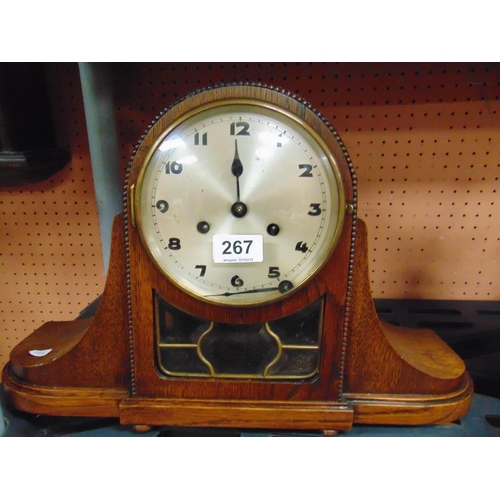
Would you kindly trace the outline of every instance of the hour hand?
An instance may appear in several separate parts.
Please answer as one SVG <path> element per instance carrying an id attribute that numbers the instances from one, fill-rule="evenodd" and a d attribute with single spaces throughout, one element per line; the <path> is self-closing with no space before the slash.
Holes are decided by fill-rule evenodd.
<path id="1" fill-rule="evenodd" d="M 243 166 L 238 154 L 237 141 L 235 138 L 235 154 L 231 168 L 231 170 L 232 174 L 236 177 L 237 189 L 237 199 L 238 203 L 240 201 L 240 197 L 239 178 L 242 174 L 243 172 Z"/>

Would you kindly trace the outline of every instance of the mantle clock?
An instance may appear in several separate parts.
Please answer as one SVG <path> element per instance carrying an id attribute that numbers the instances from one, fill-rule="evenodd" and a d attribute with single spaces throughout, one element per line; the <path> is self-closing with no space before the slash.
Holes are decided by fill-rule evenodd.
<path id="1" fill-rule="evenodd" d="M 345 430 L 356 424 L 424 425 L 455 421 L 468 410 L 473 388 L 463 362 L 434 332 L 394 326 L 378 320 L 369 286 L 366 226 L 357 216 L 357 184 L 353 166 L 343 142 L 328 122 L 307 103 L 286 91 L 259 84 L 240 83 L 210 87 L 190 94 L 164 111 L 143 135 L 133 155 L 127 175 L 123 212 L 115 217 L 108 277 L 98 310 L 92 318 L 46 323 L 13 349 L 2 379 L 15 407 L 31 413 L 65 416 L 117 417 L 122 424 L 144 429 L 154 426 L 201 426 L 243 428 Z"/>

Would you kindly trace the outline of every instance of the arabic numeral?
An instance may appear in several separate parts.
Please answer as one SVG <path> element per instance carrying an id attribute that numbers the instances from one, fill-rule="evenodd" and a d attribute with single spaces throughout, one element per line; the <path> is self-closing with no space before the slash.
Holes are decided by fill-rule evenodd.
<path id="1" fill-rule="evenodd" d="M 322 206 L 318 203 L 311 203 L 310 206 L 311 210 L 308 213 L 308 215 L 315 216 L 317 216 L 321 214 L 321 210 L 320 206 Z"/>
<path id="2" fill-rule="evenodd" d="M 223 241 L 222 243 L 225 247 L 222 253 L 228 255 L 226 254 L 231 254 L 230 247 L 231 249 L 231 243 L 228 241 Z"/>
<path id="3" fill-rule="evenodd" d="M 232 122 L 230 125 L 230 135 L 247 136 L 251 135 L 250 134 L 249 129 L 250 128 L 250 124 L 246 122 L 240 121 L 236 122 Z"/>
<path id="4" fill-rule="evenodd" d="M 162 213 L 166 213 L 168 211 L 169 207 L 169 205 L 167 201 L 163 200 L 159 200 L 156 204 L 156 208 Z"/>
<path id="5" fill-rule="evenodd" d="M 196 146 L 201 145 L 206 146 L 208 143 L 208 135 L 206 132 L 201 135 L 201 143 L 200 140 L 200 133 L 198 132 L 196 132 L 194 136 L 194 145 Z"/>
<path id="6" fill-rule="evenodd" d="M 270 278 L 279 278 L 280 276 L 280 274 L 279 267 L 269 267 L 268 276 Z"/>
<path id="7" fill-rule="evenodd" d="M 296 245 L 295 250 L 300 252 L 305 253 L 308 251 L 308 247 L 306 243 L 302 241 L 299 241 Z"/>
<path id="8" fill-rule="evenodd" d="M 313 177 L 312 170 L 313 167 L 309 164 L 300 164 L 299 163 L 298 168 L 304 170 L 304 172 L 300 174 L 299 178 L 300 177 Z"/>
<path id="9" fill-rule="evenodd" d="M 181 242 L 179 238 L 172 237 L 174 238 L 170 238 L 167 247 L 171 250 L 177 250 L 181 249 Z"/>
<path id="10" fill-rule="evenodd" d="M 235 275 L 231 280 L 231 285 L 234 287 L 239 287 L 243 286 L 244 283 L 242 279 L 237 275 Z"/>
<path id="11" fill-rule="evenodd" d="M 254 240 L 244 240 L 243 242 L 239 240 L 235 240 L 231 245 L 231 241 L 223 241 L 222 243 L 225 247 L 222 253 L 227 255 L 236 254 L 238 255 L 245 251 L 245 254 L 248 255 L 252 244 Z M 246 244 L 246 247 L 242 246 Z"/>
<path id="12" fill-rule="evenodd" d="M 205 276 L 206 272 L 206 265 L 196 265 L 195 268 L 200 270 L 200 272 L 199 276 L 201 277 Z"/>
<path id="13" fill-rule="evenodd" d="M 242 253 L 243 249 L 241 245 L 241 241 L 236 240 L 233 244 L 233 249 L 234 253 L 239 255 L 240 254 Z"/>
<path id="14" fill-rule="evenodd" d="M 172 162 L 168 161 L 165 166 L 165 170 L 166 174 L 171 174 L 169 173 L 175 174 L 179 174 L 181 173 L 183 169 L 183 165 L 182 164 L 175 161 Z"/>

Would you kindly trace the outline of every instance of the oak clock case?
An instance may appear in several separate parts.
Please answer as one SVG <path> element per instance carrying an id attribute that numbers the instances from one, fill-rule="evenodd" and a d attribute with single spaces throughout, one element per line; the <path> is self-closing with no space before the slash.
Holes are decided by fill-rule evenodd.
<path id="1" fill-rule="evenodd" d="M 15 407 L 28 412 L 61 415 L 118 417 L 122 424 L 139 426 L 168 425 L 341 430 L 358 423 L 420 425 L 454 421 L 468 410 L 473 388 L 463 362 L 434 332 L 393 326 L 378 320 L 369 288 L 366 227 L 357 216 L 357 180 L 344 143 L 329 123 L 307 103 L 283 90 L 257 84 L 234 84 L 211 87 L 192 93 L 165 110 L 145 133 L 135 151 L 127 175 L 124 212 L 115 218 L 110 268 L 101 303 L 94 317 L 46 324 L 13 349 L 2 379 Z"/>

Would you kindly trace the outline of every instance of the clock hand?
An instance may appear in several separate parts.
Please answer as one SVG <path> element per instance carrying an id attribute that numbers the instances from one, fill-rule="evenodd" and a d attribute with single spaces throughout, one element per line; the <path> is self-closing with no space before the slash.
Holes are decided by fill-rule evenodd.
<path id="1" fill-rule="evenodd" d="M 240 191 L 239 178 L 243 172 L 243 166 L 238 154 L 237 141 L 235 138 L 235 153 L 231 169 L 232 174 L 236 177 L 237 201 L 233 204 L 231 208 L 231 212 L 235 217 L 240 218 L 246 215 L 247 211 L 247 207 L 244 203 L 240 201 Z"/>
<path id="2" fill-rule="evenodd" d="M 237 193 L 237 202 L 240 202 L 240 196 L 239 177 L 242 175 L 243 171 L 243 166 L 238 154 L 237 144 L 237 140 L 235 138 L 235 154 L 231 169 L 232 174 L 236 177 Z"/>
<path id="3" fill-rule="evenodd" d="M 223 296 L 227 297 L 235 295 L 248 294 L 262 292 L 267 292 L 274 291 L 278 290 L 278 287 L 272 287 L 270 288 L 258 289 L 235 292 L 227 292 L 219 294 L 207 295 L 204 296 L 207 297 L 214 297 Z"/>
<path id="4" fill-rule="evenodd" d="M 272 287 L 259 289 L 255 289 L 242 291 L 231 292 L 227 292 L 220 294 L 209 295 L 205 295 L 205 297 L 215 297 L 222 296 L 227 297 L 235 295 L 248 294 L 263 292 L 269 292 L 279 290 L 281 293 L 285 293 L 289 291 L 293 288 L 293 284 L 289 281 L 281 281 L 278 287 Z"/>

